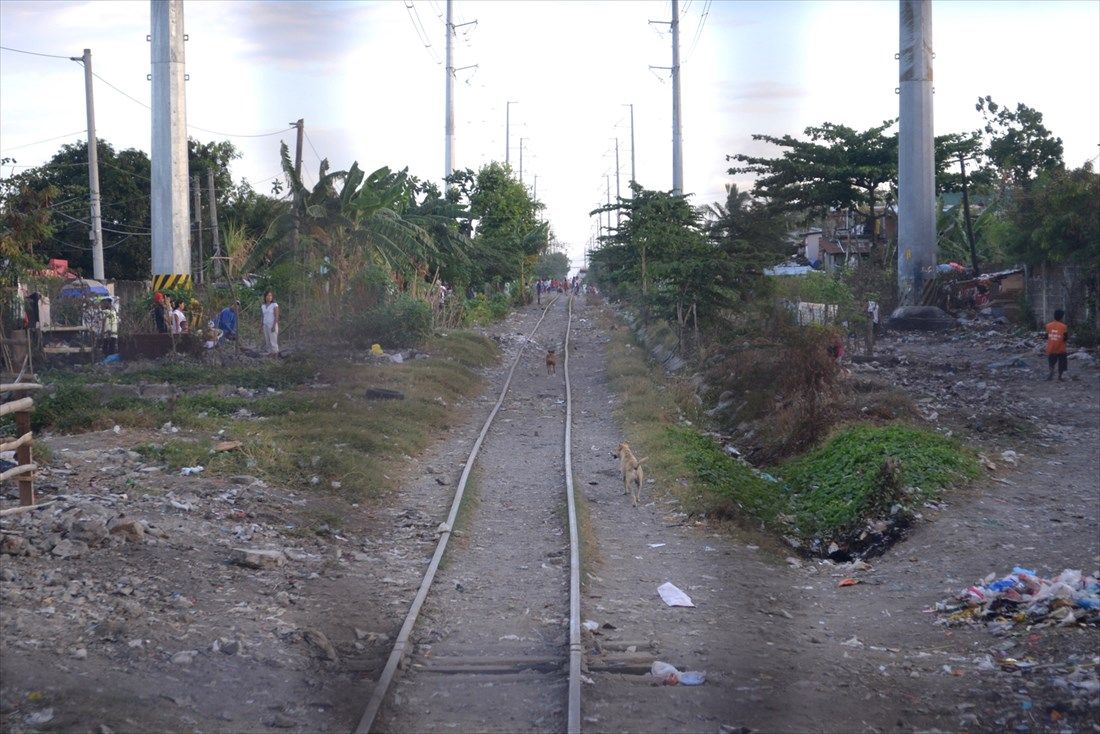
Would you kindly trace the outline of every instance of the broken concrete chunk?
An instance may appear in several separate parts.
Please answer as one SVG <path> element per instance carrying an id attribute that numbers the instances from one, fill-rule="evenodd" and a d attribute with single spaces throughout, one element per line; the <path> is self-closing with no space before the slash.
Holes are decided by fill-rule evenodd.
<path id="1" fill-rule="evenodd" d="M 307 629 L 302 632 L 305 641 L 315 647 L 320 657 L 332 661 L 337 661 L 338 657 L 335 648 L 324 633 L 316 629 Z"/>
<path id="2" fill-rule="evenodd" d="M 287 560 L 284 552 L 277 550 L 263 550 L 243 548 L 233 548 L 231 561 L 242 566 L 258 569 L 270 569 L 284 566 Z"/>
<path id="3" fill-rule="evenodd" d="M 107 528 L 111 534 L 119 535 L 130 542 L 141 542 L 145 534 L 145 529 L 141 521 L 131 517 L 121 516 L 108 521 Z"/>
<path id="4" fill-rule="evenodd" d="M 78 558 L 87 553 L 89 549 L 88 545 L 81 541 L 76 541 L 68 539 L 64 539 L 55 545 L 51 551 L 52 554 L 63 559 L 74 558 Z"/>

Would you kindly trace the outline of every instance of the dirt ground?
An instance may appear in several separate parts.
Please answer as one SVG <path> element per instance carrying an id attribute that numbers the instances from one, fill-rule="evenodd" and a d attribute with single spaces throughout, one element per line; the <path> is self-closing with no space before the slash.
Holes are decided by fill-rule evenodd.
<path id="1" fill-rule="evenodd" d="M 1093 627 L 1021 629 L 997 637 L 983 627 L 942 627 L 926 609 L 993 572 L 1001 576 L 1019 564 L 1049 576 L 1069 567 L 1095 573 L 1100 563 L 1100 376 L 1087 360 L 1072 360 L 1069 382 L 1044 382 L 1045 366 L 1030 345 L 988 325 L 972 325 L 948 336 L 902 336 L 881 342 L 877 361 L 851 365 L 855 374 L 906 387 L 932 424 L 976 443 L 997 469 L 930 509 L 909 537 L 864 570 L 790 556 L 781 545 L 752 531 L 689 519 L 662 490 L 672 478 L 652 478 L 637 510 L 624 495 L 610 451 L 623 438 L 612 417 L 599 307 L 577 300 L 573 352 L 575 481 L 587 501 L 592 533 L 583 611 L 599 628 L 589 639 L 589 681 L 582 690 L 585 731 L 1075 731 L 1100 731 L 1100 631 Z M 54 461 L 39 480 L 48 508 L 2 520 L 4 555 L 0 556 L 0 731 L 55 731 L 350 731 L 356 724 L 415 591 L 470 446 L 493 404 L 506 368 L 538 314 L 532 307 L 492 329 L 503 349 L 502 366 L 487 370 L 484 392 L 462 406 L 463 417 L 432 449 L 394 469 L 405 477 L 400 491 L 358 507 L 323 492 L 301 493 L 246 477 L 175 476 L 129 451 L 158 432 L 115 431 L 47 439 Z M 551 656 L 566 645 L 564 535 L 560 484 L 561 383 L 545 375 L 540 348 L 564 329 L 560 303 L 518 371 L 498 427 L 488 438 L 471 499 L 414 640 L 420 647 L 382 717 L 380 731 L 560 731 L 564 691 L 560 670 L 539 670 L 477 682 L 451 677 L 433 689 L 425 660 L 474 655 Z M 660 660 L 707 675 L 702 687 L 662 686 L 649 676 L 607 672 L 607 661 Z M 667 608 L 656 591 L 667 580 L 692 596 L 695 608 Z M 862 583 L 838 588 L 845 576 Z"/>

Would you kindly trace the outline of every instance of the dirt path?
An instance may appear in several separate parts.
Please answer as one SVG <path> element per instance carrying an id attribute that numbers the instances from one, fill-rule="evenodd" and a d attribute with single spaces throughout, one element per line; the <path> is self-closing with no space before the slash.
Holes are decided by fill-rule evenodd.
<path id="1" fill-rule="evenodd" d="M 592 731 L 717 731 L 722 725 L 768 731 L 872 731 L 963 728 L 1037 730 L 1088 729 L 1100 708 L 1097 698 L 1058 681 L 1058 670 L 1025 674 L 981 669 L 984 656 L 1031 658 L 1040 664 L 1091 663 L 1100 642 L 1096 629 L 1041 630 L 1037 635 L 999 639 L 980 629 L 947 630 L 921 611 L 989 573 L 1005 574 L 1018 563 L 1051 575 L 1066 567 L 1090 570 L 1099 565 L 1100 463 L 1097 456 L 1099 411 L 1096 370 L 1089 370 L 1079 383 L 1038 383 L 1018 372 L 979 376 L 1026 415 L 1056 409 L 1066 432 L 1037 427 L 1064 440 L 1026 448 L 1022 468 L 1005 473 L 1009 485 L 988 481 L 952 497 L 935 522 L 927 523 L 860 577 L 861 585 L 839 589 L 837 581 L 856 572 L 827 563 L 792 565 L 760 548 L 754 535 L 691 523 L 651 485 L 645 507 L 631 509 L 608 453 L 621 437 L 611 417 L 603 350 L 607 340 L 590 319 L 578 325 L 574 385 L 582 410 L 576 426 L 578 484 L 586 488 L 601 559 L 592 570 L 584 614 L 601 625 L 598 643 L 613 650 L 629 642 L 682 669 L 707 671 L 703 687 L 661 687 L 648 677 L 602 673 L 585 690 L 585 720 Z M 959 346 L 932 339 L 899 344 L 915 382 L 929 379 L 928 363 L 950 358 Z M 669 608 L 658 598 L 657 586 L 669 580 L 692 596 L 696 608 Z M 970 346 L 969 357 L 986 364 L 1005 357 Z M 950 387 L 957 379 L 943 372 L 938 379 Z M 951 416 L 965 423 L 970 414 Z"/>
<path id="2" fill-rule="evenodd" d="M 390 706 L 377 725 L 379 731 L 410 732 L 449 731 L 563 731 L 567 680 L 563 667 L 568 641 L 568 535 L 564 528 L 563 449 L 564 385 L 561 371 L 549 376 L 543 363 L 547 347 L 561 352 L 567 317 L 564 297 L 554 305 L 523 357 L 504 403 L 484 443 L 476 465 L 475 486 L 468 492 L 460 536 L 451 544 L 414 634 L 419 652 L 393 693 Z M 491 674 L 457 672 L 486 657 L 503 662 L 524 660 L 539 667 Z"/>

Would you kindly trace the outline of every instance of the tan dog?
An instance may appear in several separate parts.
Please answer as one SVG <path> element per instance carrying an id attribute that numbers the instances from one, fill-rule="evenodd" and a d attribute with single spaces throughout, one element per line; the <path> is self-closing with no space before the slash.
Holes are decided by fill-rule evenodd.
<path id="1" fill-rule="evenodd" d="M 549 349 L 545 359 L 547 371 L 548 375 L 556 374 L 557 357 L 554 349 Z"/>
<path id="2" fill-rule="evenodd" d="M 641 489 L 644 482 L 644 471 L 641 465 L 648 460 L 648 456 L 641 459 L 636 458 L 628 443 L 624 442 L 618 445 L 616 457 L 620 460 L 620 469 L 624 484 L 624 494 L 631 493 L 633 505 L 637 506 L 640 499 Z"/>

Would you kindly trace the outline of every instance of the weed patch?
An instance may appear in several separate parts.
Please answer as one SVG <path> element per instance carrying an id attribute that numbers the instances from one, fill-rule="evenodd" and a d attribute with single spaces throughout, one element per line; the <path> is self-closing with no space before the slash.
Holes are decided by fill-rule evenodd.
<path id="1" fill-rule="evenodd" d="M 795 541 L 801 549 L 812 554 L 825 553 L 834 539 L 845 553 L 860 554 L 877 542 L 884 547 L 907 524 L 914 508 L 979 475 L 975 453 L 957 442 L 930 431 L 899 423 L 885 424 L 857 423 L 841 427 L 819 442 L 790 428 L 777 428 L 797 445 L 810 448 L 800 456 L 759 471 L 729 456 L 707 435 L 683 418 L 690 400 L 676 381 L 671 381 L 648 363 L 642 350 L 633 345 L 629 332 L 618 329 L 608 348 L 610 382 L 618 397 L 616 415 L 636 453 L 649 455 L 650 474 L 676 494 L 688 511 L 731 518 L 763 527 Z M 890 401 L 884 395 L 875 415 L 907 415 L 915 409 L 905 400 Z M 813 436 L 826 429 L 815 422 Z M 785 414 L 803 413 L 802 407 Z M 890 528 L 869 530 L 881 524 Z"/>
<path id="2" fill-rule="evenodd" d="M 896 514 L 895 506 L 909 507 L 940 496 L 945 488 L 978 477 L 979 469 L 975 454 L 957 442 L 930 431 L 903 425 L 855 425 L 840 430 L 820 445 L 803 456 L 779 467 L 778 471 L 790 490 L 790 510 L 795 531 L 802 537 L 831 537 L 855 532 L 870 518 Z"/>

